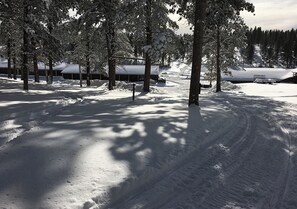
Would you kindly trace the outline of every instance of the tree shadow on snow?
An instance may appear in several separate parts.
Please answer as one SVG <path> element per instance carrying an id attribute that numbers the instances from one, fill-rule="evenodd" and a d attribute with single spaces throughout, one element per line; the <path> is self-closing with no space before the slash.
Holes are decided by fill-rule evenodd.
<path id="1" fill-rule="evenodd" d="M 218 125 L 222 127 L 228 127 L 228 118 L 242 117 L 241 109 L 252 115 L 256 115 L 264 120 L 258 124 L 267 123 L 274 118 L 280 119 L 278 122 L 280 126 L 287 127 L 290 136 L 297 136 L 296 127 L 293 123 L 296 119 L 296 109 L 293 114 L 283 109 L 286 103 L 271 100 L 259 97 L 249 97 L 225 93 L 214 96 L 211 101 L 202 100 L 201 108 L 185 107 L 186 101 L 182 100 L 178 102 L 169 99 L 156 102 L 160 109 L 144 112 L 151 117 L 144 117 L 141 111 L 135 115 L 123 115 L 116 120 L 105 124 L 109 127 L 113 127 L 113 132 L 121 132 L 132 127 L 136 124 L 141 126 L 140 130 L 134 128 L 129 136 L 124 136 L 116 138 L 110 150 L 112 154 L 117 161 L 123 161 L 129 164 L 130 177 L 125 181 L 109 190 L 106 195 L 94 197 L 93 201 L 105 208 L 120 208 L 121 204 L 134 195 L 144 192 L 150 185 L 162 178 L 162 175 L 169 175 L 170 169 L 176 165 L 176 161 L 182 162 L 181 158 L 185 158 L 197 144 L 205 147 L 204 153 L 208 151 L 208 145 L 215 145 L 207 139 L 216 134 L 216 129 Z M 273 162 L 279 159 L 285 159 L 287 155 L 284 150 L 288 149 L 286 140 L 282 141 L 285 136 L 282 132 L 275 132 L 276 127 L 271 124 L 268 130 L 262 130 L 258 126 L 257 138 L 261 139 L 256 151 L 260 153 L 258 164 L 262 164 L 260 167 L 269 172 L 274 173 L 272 178 L 278 179 L 280 175 L 274 167 L 269 165 L 268 161 Z M 208 193 L 206 197 L 202 197 L 203 201 L 199 203 L 207 205 L 207 208 L 220 208 L 227 207 L 229 203 L 233 201 L 236 206 L 236 199 L 240 199 L 247 202 L 247 198 L 255 199 L 255 196 L 247 197 L 247 192 L 244 187 L 235 200 L 231 198 L 219 203 L 215 207 L 211 206 L 215 199 L 219 198 L 215 191 L 226 191 L 225 185 L 234 185 L 233 175 L 228 178 L 224 179 L 224 183 L 218 183 L 212 193 Z M 231 148 L 237 138 L 227 139 L 229 138 L 219 140 L 223 145 Z M 213 166 L 222 162 L 224 155 L 214 159 L 207 169 L 213 170 Z M 173 103 L 177 105 L 173 108 L 178 114 L 168 114 L 166 107 Z M 237 132 L 243 132 L 245 127 L 240 126 L 236 126 Z M 267 147 L 269 147 L 269 153 L 265 155 L 261 155 Z M 221 176 L 229 176 L 223 173 L 217 173 L 217 179 Z M 93 205 L 89 202 L 86 202 L 84 209 Z M 264 180 L 259 184 L 268 185 L 268 180 Z M 127 107 L 129 108 L 135 108 L 138 104 Z M 233 132 L 232 127 L 225 131 Z M 296 137 L 292 139 L 297 146 Z M 180 124 L 186 124 L 186 126 L 180 126 Z M 255 186 L 258 179 L 255 178 Z M 273 155 L 280 155 L 278 158 Z M 138 102 L 144 104 L 148 102 Z M 245 203 L 239 203 L 241 206 Z M 229 137 L 226 133 L 224 136 Z M 193 205 L 198 204 L 194 202 Z"/>

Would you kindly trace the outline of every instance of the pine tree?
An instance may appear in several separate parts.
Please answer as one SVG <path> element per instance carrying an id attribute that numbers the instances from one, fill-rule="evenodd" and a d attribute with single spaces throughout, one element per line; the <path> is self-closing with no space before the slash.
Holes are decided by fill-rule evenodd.
<path id="1" fill-rule="evenodd" d="M 60 43 L 60 40 L 57 39 L 56 34 L 57 29 L 60 24 L 64 21 L 68 19 L 68 11 L 70 7 L 70 3 L 72 3 L 68 0 L 61 1 L 59 0 L 52 0 L 48 1 L 45 1 L 44 11 L 46 16 L 47 17 L 43 19 L 43 23 L 45 24 L 44 33 L 44 51 L 43 53 L 48 57 L 49 71 L 49 78 L 48 83 L 51 84 L 53 83 L 53 66 L 55 62 L 59 61 L 59 60 L 62 55 L 62 47 Z"/>
<path id="2" fill-rule="evenodd" d="M 16 18 L 18 9 L 16 0 L 2 0 L 0 4 L 0 43 L 1 43 L 6 46 L 6 48 L 5 46 L 6 51 L 5 53 L 8 60 L 8 78 L 12 78 L 12 74 L 14 71 L 12 72 L 12 54 L 14 53 L 14 49 L 15 41 L 19 39 L 18 35 L 19 35 L 18 31 L 20 30 L 16 23 Z"/>
<path id="3" fill-rule="evenodd" d="M 245 51 L 246 58 L 249 64 L 252 64 L 254 56 L 255 48 L 255 42 L 253 38 L 255 37 L 249 33 L 247 35 L 247 44 L 246 53 Z"/>
<path id="4" fill-rule="evenodd" d="M 24 81 L 23 85 L 23 89 L 25 90 L 29 90 L 28 79 L 28 63 L 29 45 L 29 35 L 28 31 L 29 27 L 29 7 L 28 0 L 23 0 L 23 6 L 22 4 L 23 14 L 23 45 L 22 49 L 23 49 L 22 53 L 23 53 L 22 65 L 23 81 Z"/>
<path id="5" fill-rule="evenodd" d="M 168 6 L 171 1 L 165 0 L 132 0 L 126 2 L 125 7 L 128 15 L 126 16 L 128 24 L 124 25 L 129 33 L 133 33 L 134 38 L 134 42 L 143 44 L 142 46 L 142 50 L 144 54 L 145 62 L 145 70 L 144 83 L 143 92 L 149 92 L 150 88 L 150 81 L 151 63 L 158 61 L 164 52 L 169 39 L 171 39 L 170 32 L 167 28 L 175 28 L 177 27 L 176 23 L 171 20 L 168 16 L 169 12 Z M 140 40 L 146 40 L 144 42 Z"/>
<path id="6" fill-rule="evenodd" d="M 227 68 L 230 64 L 234 64 L 234 53 L 235 47 L 241 48 L 244 42 L 246 31 L 246 26 L 242 18 L 240 18 L 239 13 L 240 10 L 246 8 L 253 12 L 253 7 L 250 8 L 250 4 L 243 2 L 231 2 L 226 0 L 224 1 L 214 1 L 208 6 L 207 11 L 207 26 L 206 26 L 210 39 L 206 41 L 206 48 L 216 49 L 212 51 L 210 50 L 208 51 L 215 54 L 215 56 L 209 56 L 211 57 L 215 57 L 216 61 L 216 71 L 217 79 L 216 92 L 221 92 L 221 72 L 222 70 L 226 72 Z"/>

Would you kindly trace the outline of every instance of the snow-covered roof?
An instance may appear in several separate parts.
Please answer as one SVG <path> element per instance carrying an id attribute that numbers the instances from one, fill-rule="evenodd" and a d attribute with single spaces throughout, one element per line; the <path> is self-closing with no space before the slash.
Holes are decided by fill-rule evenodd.
<path id="1" fill-rule="evenodd" d="M 48 70 L 49 69 L 49 65 L 48 67 L 45 63 L 41 62 L 38 62 L 38 70 Z"/>
<path id="2" fill-rule="evenodd" d="M 0 62 L 0 68 L 7 68 L 8 66 L 8 61 L 5 59 L 1 59 Z"/>
<path id="3" fill-rule="evenodd" d="M 145 65 L 119 65 L 117 66 L 116 67 L 116 74 L 121 75 L 144 75 L 145 73 Z M 151 68 L 151 75 L 159 75 L 159 66 L 155 65 L 152 65 Z"/>
<path id="4" fill-rule="evenodd" d="M 119 75 L 144 75 L 145 69 L 145 65 L 119 65 L 117 66 L 116 67 L 116 74 Z M 79 72 L 79 65 L 77 64 L 69 64 L 63 69 L 62 74 L 78 74 Z M 155 65 L 152 65 L 151 68 L 151 75 L 159 75 L 159 66 Z M 108 76 L 108 68 L 106 65 L 105 70 Z"/>
<path id="5" fill-rule="evenodd" d="M 64 62 L 56 64 L 53 68 L 55 70 L 63 70 L 66 66 L 67 68 L 68 64 Z M 49 68 L 49 66 L 42 62 L 38 62 L 38 69 L 41 70 L 48 70 Z M 0 59 L 0 68 L 7 68 L 8 66 L 8 60 L 6 59 Z M 12 65 L 13 67 L 13 64 Z"/>
<path id="6" fill-rule="evenodd" d="M 56 71 L 61 70 L 61 71 L 66 67 L 67 67 L 68 64 L 64 62 L 60 63 L 59 63 L 53 66 L 53 70 L 58 70 Z M 49 68 L 49 66 L 42 62 L 38 62 L 38 69 L 41 70 L 48 70 Z"/>
<path id="7" fill-rule="evenodd" d="M 222 79 L 224 80 L 235 81 L 253 81 L 257 78 L 269 78 L 274 79 L 277 81 L 279 81 L 287 78 L 292 77 L 292 71 L 291 69 L 273 68 L 245 68 L 245 70 L 244 71 L 238 70 L 228 70 L 233 74 L 231 75 L 222 75 Z"/>
<path id="8" fill-rule="evenodd" d="M 66 68 L 68 64 L 64 62 L 60 63 L 57 63 L 59 64 L 55 65 L 53 69 L 56 70 L 61 70 L 61 72 L 64 68 L 65 70 L 65 66 Z"/>
<path id="9" fill-rule="evenodd" d="M 77 64 L 67 64 L 64 68 L 61 73 L 64 74 L 79 74 L 79 65 Z"/>

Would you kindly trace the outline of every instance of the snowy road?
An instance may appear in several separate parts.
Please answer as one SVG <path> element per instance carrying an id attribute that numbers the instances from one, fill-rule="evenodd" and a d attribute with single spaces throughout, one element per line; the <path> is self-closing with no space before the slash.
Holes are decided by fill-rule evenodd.
<path id="1" fill-rule="evenodd" d="M 29 94 L 18 90 L 19 84 L 1 80 L 1 103 L 0 186 L 0 208 L 27 209 L 43 208 L 48 209 L 64 208 L 103 209 L 111 208 L 118 209 L 235 209 L 297 209 L 297 110 L 296 103 L 283 102 L 286 95 L 282 94 L 281 101 L 259 96 L 248 96 L 238 90 L 216 94 L 203 90 L 201 97 L 201 107 L 187 107 L 188 84 L 189 80 L 175 77 L 169 79 L 168 85 L 151 94 L 137 94 L 136 102 L 131 102 L 131 92 L 122 89 L 107 93 L 104 88 L 82 89 L 68 85 L 59 85 L 52 87 L 37 84 Z"/>
<path id="2" fill-rule="evenodd" d="M 130 190 L 125 191 L 125 195 L 115 194 L 117 201 L 113 201 L 103 208 L 175 208 L 179 209 L 186 208 L 275 208 L 297 208 L 297 203 L 295 196 L 297 196 L 297 188 L 295 183 L 297 178 L 296 150 L 297 140 L 297 109 L 295 104 L 285 103 L 259 97 L 247 96 L 241 93 L 222 93 L 218 96 L 207 97 L 201 96 L 201 110 L 190 109 L 189 118 L 204 114 L 208 107 L 217 108 L 227 116 L 217 115 L 217 120 L 212 119 L 206 123 L 202 120 L 196 120 L 199 133 L 196 138 L 195 147 L 188 155 L 162 170 L 150 180 L 142 179 Z M 179 86 L 178 90 L 181 95 L 187 96 L 185 80 L 174 79 L 170 81 Z M 207 135 L 200 134 L 207 129 Z"/>
<path id="3" fill-rule="evenodd" d="M 168 169 L 151 182 L 146 183 L 129 194 L 125 194 L 125 198 L 119 202 L 108 205 L 104 208 L 119 208 L 123 209 L 140 208 L 150 209 L 155 208 L 174 208 L 178 209 L 191 208 L 207 209 L 228 208 L 297 208 L 297 187 L 296 183 L 297 177 L 296 161 L 297 129 L 297 111 L 294 105 L 289 106 L 279 103 L 255 97 L 248 97 L 238 94 L 223 94 L 212 98 L 217 106 L 224 106 L 234 113 L 233 121 L 227 120 L 225 125 L 223 120 L 220 126 L 216 125 L 216 131 L 207 136 L 207 140 L 200 144 L 187 156 L 177 164 Z"/>

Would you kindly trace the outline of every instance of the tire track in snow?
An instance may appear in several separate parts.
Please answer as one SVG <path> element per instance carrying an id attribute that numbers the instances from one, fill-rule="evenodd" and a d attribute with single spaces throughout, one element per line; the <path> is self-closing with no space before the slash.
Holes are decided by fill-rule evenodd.
<path id="1" fill-rule="evenodd" d="M 296 200 L 297 192 L 297 158 L 296 154 L 297 150 L 297 123 L 296 125 L 297 117 L 297 105 L 290 104 L 285 107 L 286 111 L 287 110 L 286 114 L 282 115 L 281 120 L 279 118 L 276 121 L 278 125 L 286 134 L 289 140 L 288 148 L 287 150 L 289 157 L 287 169 L 286 180 L 286 184 L 284 184 L 282 190 L 284 191 L 280 201 L 278 203 L 274 208 L 280 208 L 293 209 L 297 208 L 297 198 Z"/>
<path id="2" fill-rule="evenodd" d="M 252 133 L 252 128 L 251 118 L 246 114 L 241 114 L 228 128 L 219 130 L 218 132 L 209 138 L 211 142 L 204 146 L 198 148 L 190 155 L 181 161 L 178 166 L 171 168 L 170 172 L 163 173 L 158 179 L 153 182 L 148 182 L 145 187 L 145 192 L 141 187 L 136 193 L 135 191 L 130 194 L 130 198 L 124 202 L 119 201 L 118 204 L 109 204 L 106 208 L 172 208 L 194 193 L 195 202 L 199 196 L 201 202 L 205 197 L 216 189 L 217 185 L 221 184 L 222 179 L 218 171 L 220 168 L 219 161 L 223 158 L 222 166 L 230 166 L 229 172 L 235 171 L 240 164 L 240 163 L 231 160 L 230 149 L 223 144 L 234 144 L 232 148 L 245 146 L 245 142 L 248 135 Z M 234 130 L 236 131 L 230 131 L 235 127 L 241 127 Z M 246 152 L 242 152 L 243 155 L 247 155 L 248 151 Z"/>
<path id="3" fill-rule="evenodd" d="M 201 182 L 195 182 L 192 187 L 194 187 L 189 192 L 189 193 L 184 195 L 185 197 L 184 201 L 179 203 L 164 207 L 165 208 L 221 208 L 221 206 L 225 204 L 226 200 L 226 194 L 222 193 L 218 196 L 213 199 L 210 198 L 213 193 L 218 193 L 217 191 L 222 189 L 225 185 L 225 179 L 229 178 L 235 172 L 239 169 L 241 165 L 245 162 L 246 158 L 250 153 L 255 144 L 255 139 L 253 129 L 255 128 L 255 124 L 250 122 L 254 119 L 247 114 L 243 112 L 242 114 L 247 122 L 243 132 L 239 127 L 239 134 L 229 137 L 225 139 L 225 144 L 227 148 L 228 146 L 229 153 L 224 159 L 222 155 L 218 156 L 217 161 L 220 161 L 220 165 L 217 164 L 213 167 L 218 170 L 217 172 L 217 176 L 207 176 L 207 181 L 212 182 L 209 189 L 204 191 L 198 192 L 201 186 Z M 202 174 L 197 176 L 200 178 Z M 235 195 L 238 191 L 234 191 Z M 211 172 L 206 172 L 207 175 Z M 178 207 L 174 206 L 178 204 Z"/>
<path id="4" fill-rule="evenodd" d="M 218 130 L 219 135 L 213 135 L 211 142 L 202 147 L 197 148 L 193 153 L 185 158 L 176 166 L 171 168 L 169 172 L 165 172 L 158 178 L 148 182 L 141 188 L 129 192 L 126 201 L 124 197 L 120 201 L 114 202 L 103 208 L 140 208 L 144 209 L 161 208 L 175 208 L 179 209 L 190 208 L 209 209 L 226 208 L 272 208 L 276 209 L 281 208 L 296 208 L 297 204 L 293 197 L 297 192 L 296 186 L 292 187 L 289 182 L 297 182 L 297 177 L 296 173 L 292 174 L 291 154 L 289 155 L 281 148 L 285 146 L 291 153 L 291 144 L 292 139 L 285 126 L 280 123 L 278 115 L 272 116 L 265 111 L 259 115 L 255 114 L 250 107 L 235 101 L 225 104 L 237 113 L 239 118 L 235 122 L 235 127 L 233 131 L 230 127 L 226 131 Z M 291 197 L 286 201 L 288 195 Z M 276 139 L 268 137 L 276 137 Z M 278 144 L 277 140 L 281 140 Z"/>
<path id="5" fill-rule="evenodd" d="M 292 154 L 291 145 L 291 140 L 292 140 L 288 130 L 281 125 L 279 120 L 278 120 L 274 117 L 270 115 L 266 114 L 265 116 L 267 117 L 268 121 L 272 122 L 272 124 L 276 125 L 279 130 L 284 134 L 284 138 L 286 139 L 287 147 L 287 151 L 288 155 L 287 159 L 287 163 L 284 163 L 284 169 L 282 170 L 282 174 L 275 184 L 276 184 L 276 187 L 269 198 L 264 202 L 263 208 L 269 208 L 274 209 L 282 208 L 283 201 L 287 192 L 290 180 L 291 170 L 292 170 L 291 159 L 291 152 Z"/>
<path id="6" fill-rule="evenodd" d="M 255 117 L 255 124 L 257 124 L 257 145 L 263 143 L 263 146 L 256 145 L 252 156 L 251 154 L 249 161 L 251 165 L 247 166 L 244 165 L 239 171 L 240 172 L 235 174 L 230 182 L 231 188 L 227 186 L 223 187 L 223 192 L 219 192 L 215 194 L 213 199 L 217 200 L 223 196 L 228 196 L 231 201 L 229 205 L 224 205 L 228 208 L 238 207 L 239 208 L 282 208 L 282 202 L 286 192 L 290 173 L 290 159 L 280 147 L 272 148 L 265 146 L 265 143 L 269 143 L 269 139 L 261 137 L 261 134 L 265 136 L 265 130 L 272 130 L 285 139 L 286 148 L 287 146 L 290 151 L 290 135 L 288 135 L 286 130 L 277 122 L 277 118 L 273 118 L 269 114 L 265 114 Z M 218 208 L 218 204 L 213 207 L 209 205 L 201 208 Z M 264 164 L 260 164 L 263 159 L 263 156 L 269 159 L 264 160 Z M 266 136 L 273 136 L 273 133 L 267 133 Z M 240 194 L 245 186 L 246 188 L 242 195 Z M 266 150 L 270 154 L 266 157 L 265 155 Z M 281 157 L 279 161 L 274 157 Z M 240 178 L 236 178 L 236 176 L 240 176 Z M 253 115 L 253 112 L 249 113 Z M 274 156 L 274 150 L 276 154 Z M 280 167 L 279 165 L 285 165 Z M 224 193 L 224 195 L 219 194 Z"/>

